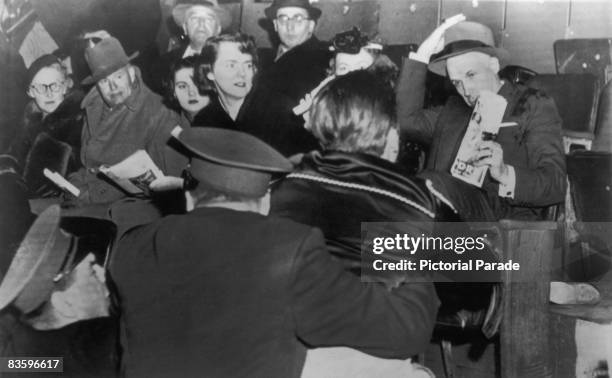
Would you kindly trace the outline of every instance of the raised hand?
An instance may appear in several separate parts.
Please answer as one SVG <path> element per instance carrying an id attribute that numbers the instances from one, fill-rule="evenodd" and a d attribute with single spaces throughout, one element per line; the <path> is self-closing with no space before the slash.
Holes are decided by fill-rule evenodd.
<path id="1" fill-rule="evenodd" d="M 444 34 L 447 29 L 460 22 L 466 19 L 463 14 L 458 14 L 447 19 L 439 26 L 422 42 L 417 51 L 416 55 L 421 59 L 418 60 L 429 62 L 430 56 L 442 50 L 444 43 Z"/>

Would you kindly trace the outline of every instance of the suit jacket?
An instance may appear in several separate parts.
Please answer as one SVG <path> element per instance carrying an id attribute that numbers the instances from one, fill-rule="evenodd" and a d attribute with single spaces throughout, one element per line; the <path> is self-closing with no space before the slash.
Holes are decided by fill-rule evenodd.
<path id="1" fill-rule="evenodd" d="M 180 376 L 185 377 L 299 377 L 307 346 L 349 346 L 380 357 L 406 358 L 414 354 L 428 341 L 431 329 L 422 326 L 433 322 L 438 305 L 432 286 L 412 287 L 406 284 L 389 292 L 379 284 L 362 283 L 331 259 L 325 248 L 321 231 L 284 219 L 220 208 L 198 208 L 185 215 L 168 217 L 147 226 L 132 230 L 120 240 L 110 265 L 110 274 L 117 288 L 121 310 L 123 360 L 126 377 Z"/>
<path id="2" fill-rule="evenodd" d="M 327 77 L 327 71 L 332 54 L 328 48 L 328 44 L 320 41 L 314 36 L 302 44 L 286 52 L 269 67 L 262 72 L 259 80 L 262 85 L 267 88 L 280 93 L 288 97 L 292 103 L 292 107 L 298 104 L 301 99 Z"/>
<path id="3" fill-rule="evenodd" d="M 496 139 L 503 149 L 505 163 L 513 166 L 516 174 L 516 184 L 514 198 L 500 198 L 498 194 L 499 184 L 487 174 L 483 188 L 488 198 L 500 202 L 504 213 L 498 217 L 538 218 L 543 207 L 562 202 L 565 194 L 566 178 L 565 161 L 561 133 L 561 120 L 553 100 L 539 91 L 505 82 L 498 93 L 506 99 L 508 103 L 502 122 L 516 122 L 517 126 L 501 128 Z M 398 86 L 398 117 L 403 137 L 429 145 L 426 168 L 437 171 L 449 172 L 466 130 L 472 110 L 459 96 L 452 96 L 443 107 L 435 109 L 423 109 L 423 102 L 425 86 L 426 65 L 406 58 Z"/>

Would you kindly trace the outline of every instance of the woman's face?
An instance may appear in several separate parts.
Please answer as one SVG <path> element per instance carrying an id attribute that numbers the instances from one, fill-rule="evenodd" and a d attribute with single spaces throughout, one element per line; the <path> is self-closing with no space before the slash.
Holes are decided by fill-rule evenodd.
<path id="1" fill-rule="evenodd" d="M 335 75 L 340 76 L 347 74 L 347 73 L 362 69 L 365 69 L 369 67 L 374 63 L 374 59 L 372 55 L 364 49 L 362 48 L 358 54 L 337 53 L 335 57 Z"/>
<path id="2" fill-rule="evenodd" d="M 208 105 L 210 101 L 209 96 L 201 95 L 198 90 L 193 81 L 194 72 L 193 68 L 182 68 L 175 72 L 174 81 L 174 94 L 183 110 L 192 116 L 196 114 L 202 109 Z"/>
<path id="3" fill-rule="evenodd" d="M 66 95 L 67 89 L 65 77 L 58 64 L 51 66 L 42 68 L 34 77 L 31 82 L 27 92 L 30 97 L 33 98 L 39 109 L 46 115 L 54 112 L 63 101 Z"/>
<path id="4" fill-rule="evenodd" d="M 213 71 L 208 74 L 208 78 L 216 83 L 218 89 L 224 96 L 238 100 L 245 98 L 252 88 L 255 69 L 253 62 L 253 58 L 250 54 L 242 53 L 239 49 L 239 44 L 232 42 L 220 42 L 218 51 L 217 58 L 213 66 Z"/>

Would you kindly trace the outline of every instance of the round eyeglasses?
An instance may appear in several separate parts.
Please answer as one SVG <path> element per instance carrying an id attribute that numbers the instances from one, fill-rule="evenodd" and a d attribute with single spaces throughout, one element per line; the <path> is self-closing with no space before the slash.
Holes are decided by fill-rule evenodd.
<path id="1" fill-rule="evenodd" d="M 64 82 L 53 82 L 49 84 L 33 84 L 28 87 L 41 95 L 44 95 L 49 91 L 53 93 L 57 93 L 61 91 L 62 90 L 64 86 Z"/>
<path id="2" fill-rule="evenodd" d="M 286 15 L 280 15 L 275 19 L 279 22 L 278 23 L 284 26 L 288 25 L 291 22 L 299 25 L 304 23 L 305 22 L 310 20 L 311 19 L 307 17 L 302 15 L 297 15 L 290 17 Z"/>

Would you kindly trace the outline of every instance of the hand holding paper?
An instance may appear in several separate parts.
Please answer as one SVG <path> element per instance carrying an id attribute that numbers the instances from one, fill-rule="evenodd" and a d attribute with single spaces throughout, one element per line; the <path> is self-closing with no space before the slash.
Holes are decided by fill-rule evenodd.
<path id="1" fill-rule="evenodd" d="M 110 178 L 119 186 L 128 193 L 134 195 L 149 194 L 150 184 L 159 178 L 165 176 L 152 160 L 145 150 L 139 150 L 119 163 L 110 167 L 106 166 L 101 166 L 100 171 Z"/>

